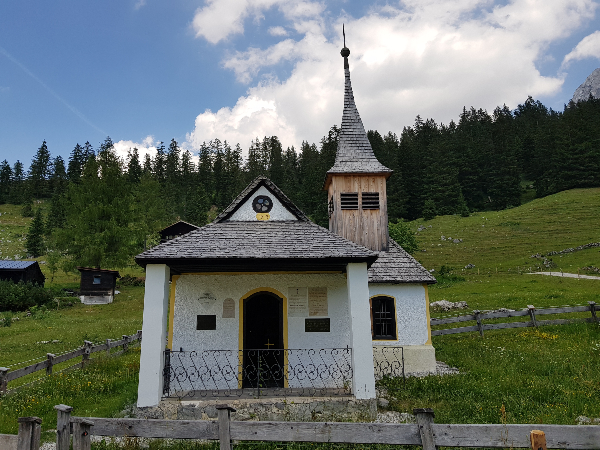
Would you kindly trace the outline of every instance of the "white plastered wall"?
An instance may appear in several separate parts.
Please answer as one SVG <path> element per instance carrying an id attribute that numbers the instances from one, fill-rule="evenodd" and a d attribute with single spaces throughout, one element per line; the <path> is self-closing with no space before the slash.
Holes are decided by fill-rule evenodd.
<path id="1" fill-rule="evenodd" d="M 350 320 L 348 308 L 346 274 L 228 274 L 216 275 L 191 274 L 180 276 L 176 281 L 173 321 L 172 350 L 176 351 L 182 349 L 187 359 L 187 352 L 196 351 L 195 360 L 201 359 L 200 364 L 232 368 L 236 373 L 235 377 L 209 376 L 205 377 L 205 387 L 211 389 L 238 388 L 237 374 L 238 354 L 240 347 L 240 301 L 254 291 L 264 290 L 277 293 L 284 297 L 287 305 L 288 288 L 299 287 L 327 287 L 328 307 L 328 316 L 310 316 L 313 318 L 330 317 L 330 332 L 304 332 L 305 317 L 287 317 L 287 349 L 338 349 L 350 346 Z M 216 315 L 216 330 L 196 330 L 196 315 Z M 222 318 L 224 299 L 233 298 L 235 306 L 235 318 Z M 329 364 L 334 363 L 329 351 L 327 356 L 313 355 L 308 360 L 304 360 L 307 364 L 323 362 Z M 186 366 L 191 365 L 191 360 L 181 361 L 175 351 L 171 359 L 171 365 L 180 364 Z M 175 383 L 174 389 L 190 389 L 189 385 Z M 306 387 L 300 383 L 290 379 L 290 387 Z M 202 354 L 201 350 L 225 350 L 219 353 L 209 352 Z M 345 356 L 340 354 L 339 358 L 350 361 Z M 293 364 L 291 353 L 289 363 Z M 284 319 L 288 315 L 284 310 Z"/>
<path id="2" fill-rule="evenodd" d="M 260 195 L 265 195 L 272 199 L 273 203 L 273 207 L 269 213 L 270 219 L 272 221 L 298 220 L 268 189 L 263 186 L 261 186 L 245 203 L 241 205 L 237 211 L 228 219 L 231 221 L 257 221 L 257 215 L 252 206 L 252 202 L 254 198 Z"/>
<path id="3" fill-rule="evenodd" d="M 376 370 L 376 375 L 378 374 L 377 365 L 384 371 L 389 367 L 394 365 L 394 361 L 401 357 L 401 352 L 390 350 L 385 350 L 384 347 L 404 347 L 404 367 L 406 373 L 425 372 L 435 372 L 435 350 L 431 343 L 429 321 L 427 289 L 426 285 L 416 284 L 394 284 L 372 283 L 368 285 L 370 297 L 381 295 L 395 298 L 396 314 L 396 320 L 398 340 L 385 341 L 381 340 L 373 341 Z"/>

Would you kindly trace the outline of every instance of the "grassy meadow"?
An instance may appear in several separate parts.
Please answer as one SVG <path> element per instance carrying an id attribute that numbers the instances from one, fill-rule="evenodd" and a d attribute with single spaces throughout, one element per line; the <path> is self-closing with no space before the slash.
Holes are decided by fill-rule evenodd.
<path id="1" fill-rule="evenodd" d="M 407 379 L 405 384 L 398 380 L 383 380 L 392 410 L 410 413 L 414 407 L 433 407 L 438 423 L 543 423 L 576 424 L 579 416 L 600 417 L 600 326 L 592 324 L 573 324 L 563 326 L 487 331 L 483 339 L 475 333 L 433 337 L 437 358 L 460 370 L 458 375 Z M 488 310 L 500 308 L 521 309 L 532 303 L 537 308 L 600 302 L 600 280 L 573 279 L 529 274 L 542 269 L 541 260 L 530 256 L 600 241 L 600 189 L 579 189 L 533 200 L 519 207 L 503 211 L 473 213 L 470 217 L 444 216 L 428 221 L 420 219 L 409 223 L 411 229 L 417 230 L 421 250 L 414 256 L 428 269 L 434 269 L 439 282 L 429 289 L 430 300 L 467 301 L 467 310 L 448 312 L 432 311 L 432 317 L 464 314 L 475 309 Z M 48 352 L 59 354 L 77 347 L 85 340 L 97 342 L 130 334 L 142 327 L 143 287 L 122 286 L 113 304 L 93 307 L 79 304 L 69 308 L 33 314 L 15 313 L 20 318 L 9 327 L 0 327 L 0 366 L 20 367 L 22 361 L 43 359 Z M 140 350 L 133 349 L 128 355 L 107 359 L 98 354 L 97 363 L 84 370 L 65 372 L 42 380 L 0 399 L 0 433 L 15 432 L 17 416 L 36 415 L 44 419 L 44 430 L 55 427 L 54 405 L 60 402 L 74 406 L 77 415 L 117 417 L 124 407 L 135 400 Z M 0 249 L 2 257 L 24 254 L 24 239 L 29 219 L 20 218 L 20 207 L 3 204 L 0 208 Z M 551 270 L 576 273 L 589 266 L 600 267 L 600 247 L 549 257 L 555 265 Z M 77 290 L 79 276 L 58 271 L 51 285 Z M 120 272 L 140 276 L 140 269 L 133 267 Z M 41 264 L 49 285 L 51 276 L 46 265 Z M 457 244 L 448 238 L 463 240 Z"/>

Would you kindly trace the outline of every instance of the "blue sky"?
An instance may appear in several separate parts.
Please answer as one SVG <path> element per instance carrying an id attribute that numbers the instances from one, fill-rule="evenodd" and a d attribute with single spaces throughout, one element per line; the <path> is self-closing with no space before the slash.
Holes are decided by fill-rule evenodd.
<path id="1" fill-rule="evenodd" d="M 447 123 L 458 116 L 463 106 L 491 109 L 504 103 L 513 109 L 529 95 L 560 111 L 578 86 L 600 63 L 600 2 L 591 0 L 412 0 L 398 1 L 304 0 L 157 0 L 52 1 L 4 0 L 0 3 L 0 158 L 13 163 L 19 158 L 27 167 L 44 138 L 52 155 L 67 158 L 75 144 L 90 141 L 96 149 L 108 134 L 123 157 L 132 146 L 153 153 L 158 142 L 175 138 L 184 148 L 197 149 L 201 142 L 217 137 L 247 149 L 252 138 L 278 134 L 284 146 L 298 146 L 304 140 L 316 142 L 341 120 L 343 87 L 341 24 L 345 22 L 355 98 L 366 128 L 399 133 L 419 115 Z"/>

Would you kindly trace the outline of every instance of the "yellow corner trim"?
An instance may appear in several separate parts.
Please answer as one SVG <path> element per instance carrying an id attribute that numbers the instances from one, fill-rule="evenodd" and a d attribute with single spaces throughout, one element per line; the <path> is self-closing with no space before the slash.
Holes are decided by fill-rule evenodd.
<path id="1" fill-rule="evenodd" d="M 428 286 L 427 284 L 423 284 L 424 289 L 425 291 L 426 311 L 426 315 L 428 334 L 428 339 L 426 343 L 424 344 L 428 345 L 431 345 L 432 343 L 431 326 L 431 322 L 429 305 Z"/>
<path id="2" fill-rule="evenodd" d="M 168 334 L 168 342 L 167 347 L 172 350 L 173 333 L 174 311 L 175 302 L 176 284 L 179 275 L 173 275 L 171 284 L 170 289 L 169 305 Z"/>

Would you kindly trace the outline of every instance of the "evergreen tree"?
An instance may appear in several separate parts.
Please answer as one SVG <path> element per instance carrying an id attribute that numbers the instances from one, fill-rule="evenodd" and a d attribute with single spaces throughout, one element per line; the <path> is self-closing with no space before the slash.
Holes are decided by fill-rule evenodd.
<path id="1" fill-rule="evenodd" d="M 426 199 L 424 203 L 422 212 L 424 220 L 431 220 L 435 218 L 437 214 L 436 210 L 435 203 L 432 199 Z"/>
<path id="2" fill-rule="evenodd" d="M 151 157 L 149 153 L 146 153 L 144 158 L 144 162 L 142 171 L 143 175 L 151 175 L 153 171 L 152 167 L 153 165 Z"/>
<path id="3" fill-rule="evenodd" d="M 163 184 L 165 182 L 166 166 L 165 168 L 166 162 L 165 147 L 162 140 L 157 148 L 157 153 L 154 160 L 153 167 L 153 173 L 154 177 L 159 183 Z"/>
<path id="4" fill-rule="evenodd" d="M 0 165 L 0 205 L 8 202 L 13 172 L 6 158 Z"/>
<path id="5" fill-rule="evenodd" d="M 84 156 L 84 149 L 77 143 L 70 155 L 67 170 L 67 177 L 70 182 L 78 182 L 81 176 L 84 164 L 87 159 Z"/>
<path id="6" fill-rule="evenodd" d="M 95 151 L 89 141 L 86 141 L 86 142 L 83 147 L 82 152 L 82 170 L 88 160 L 96 156 Z"/>
<path id="7" fill-rule="evenodd" d="M 12 174 L 13 172 L 11 183 L 9 197 L 9 202 L 15 205 L 23 203 L 25 189 L 24 188 L 24 166 L 18 159 L 13 166 Z"/>
<path id="8" fill-rule="evenodd" d="M 66 209 L 63 196 L 61 192 L 55 192 L 51 199 L 50 205 L 50 209 L 46 221 L 46 226 L 45 231 L 47 236 L 50 236 L 53 231 L 58 228 L 63 228 L 66 224 L 67 217 L 66 214 Z"/>
<path id="9" fill-rule="evenodd" d="M 52 164 L 52 171 L 49 182 L 50 189 L 52 193 L 63 193 L 66 189 L 68 182 L 68 178 L 63 158 L 59 155 L 53 159 Z"/>
<path id="10" fill-rule="evenodd" d="M 37 258 L 45 253 L 44 236 L 44 221 L 40 207 L 38 208 L 35 213 L 34 217 L 30 224 L 28 231 L 26 242 L 26 247 L 27 251 L 32 257 Z"/>
<path id="11" fill-rule="evenodd" d="M 47 196 L 48 192 L 48 180 L 51 174 L 50 161 L 50 154 L 47 147 L 46 141 L 44 140 L 33 159 L 29 170 L 28 179 L 34 197 L 39 198 Z"/>
<path id="12" fill-rule="evenodd" d="M 139 158 L 139 151 L 135 146 L 132 151 L 128 153 L 127 178 L 128 182 L 134 184 L 138 184 L 142 176 L 143 170 Z"/>
<path id="13" fill-rule="evenodd" d="M 278 186 L 281 186 L 282 184 L 284 174 L 283 171 L 283 153 L 282 146 L 277 136 L 273 136 L 268 139 L 269 153 L 269 179 Z"/>

